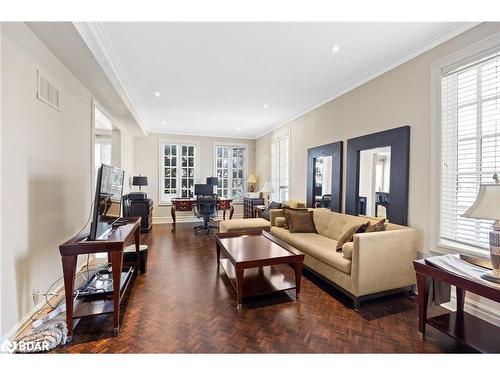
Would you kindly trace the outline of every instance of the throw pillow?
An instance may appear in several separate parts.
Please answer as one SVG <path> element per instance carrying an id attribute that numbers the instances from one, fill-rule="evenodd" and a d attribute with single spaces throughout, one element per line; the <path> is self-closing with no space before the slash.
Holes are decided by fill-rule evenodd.
<path id="1" fill-rule="evenodd" d="M 372 225 L 369 225 L 367 229 L 366 227 L 365 233 L 376 232 L 385 230 L 386 226 L 385 221 L 386 223 L 386 218 L 382 219 L 376 223 Z"/>
<path id="2" fill-rule="evenodd" d="M 346 242 L 342 247 L 342 251 L 344 258 L 348 259 L 352 259 L 352 256 L 354 244 L 353 242 Z"/>
<path id="3" fill-rule="evenodd" d="M 289 228 L 290 233 L 316 233 L 313 218 L 313 212 L 295 212 L 291 211 L 289 214 Z"/>
<path id="4" fill-rule="evenodd" d="M 345 243 L 354 241 L 353 240 L 353 236 L 357 231 L 363 224 L 356 224 L 347 229 L 338 240 L 337 242 L 337 246 L 336 250 L 339 252 L 342 251 L 342 247 Z"/>
<path id="5" fill-rule="evenodd" d="M 370 222 L 369 221 L 364 224 L 363 224 L 357 229 L 356 234 L 363 233 L 365 233 L 367 229 L 370 225 Z"/>
<path id="6" fill-rule="evenodd" d="M 266 209 L 262 211 L 261 217 L 265 219 L 266 220 L 270 221 L 270 210 L 273 209 L 280 209 L 282 208 L 282 204 L 277 202 L 272 201 L 266 208 Z"/>
<path id="7" fill-rule="evenodd" d="M 275 219 L 275 226 L 278 227 L 284 227 L 285 221 L 285 217 L 278 217 L 276 218 Z"/>
<path id="8" fill-rule="evenodd" d="M 289 213 L 292 212 L 308 212 L 308 209 L 306 208 L 287 208 L 289 207 L 283 209 L 283 210 L 285 217 L 284 229 L 290 230 L 289 229 Z"/>

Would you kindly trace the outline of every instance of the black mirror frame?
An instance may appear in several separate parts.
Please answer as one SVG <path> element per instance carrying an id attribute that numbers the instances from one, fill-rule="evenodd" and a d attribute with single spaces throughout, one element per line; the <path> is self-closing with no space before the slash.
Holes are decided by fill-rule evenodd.
<path id="1" fill-rule="evenodd" d="M 308 149 L 307 183 L 307 207 L 314 207 L 313 183 L 314 175 L 314 159 L 323 156 L 332 156 L 332 192 L 331 211 L 341 212 L 342 208 L 342 197 L 343 153 L 343 142 L 341 141 L 332 143 Z"/>
<path id="2" fill-rule="evenodd" d="M 390 185 L 390 209 L 387 213 L 389 222 L 407 226 L 408 208 L 409 173 L 410 137 L 410 125 L 349 139 L 347 142 L 346 201 L 346 213 L 353 215 L 358 215 L 357 210 L 357 198 L 359 194 L 359 169 L 360 151 L 381 147 L 391 146 Z"/>

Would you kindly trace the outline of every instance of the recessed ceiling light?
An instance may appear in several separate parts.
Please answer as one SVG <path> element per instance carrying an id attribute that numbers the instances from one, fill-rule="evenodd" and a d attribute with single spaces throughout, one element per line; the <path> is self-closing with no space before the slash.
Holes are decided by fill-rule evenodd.
<path id="1" fill-rule="evenodd" d="M 166 121 L 164 119 L 162 122 L 162 125 L 166 125 Z"/>
<path id="2" fill-rule="evenodd" d="M 240 128 L 239 126 L 237 129 L 238 131 L 242 129 Z"/>
<path id="3" fill-rule="evenodd" d="M 161 95 L 161 93 L 157 91 L 153 94 L 157 97 L 160 97 Z"/>
<path id="4" fill-rule="evenodd" d="M 334 52 L 335 53 L 339 51 L 339 46 L 336 45 L 332 47 L 332 52 Z"/>
<path id="5" fill-rule="evenodd" d="M 264 104 L 263 108 L 266 109 L 268 108 L 268 105 L 266 104 Z"/>

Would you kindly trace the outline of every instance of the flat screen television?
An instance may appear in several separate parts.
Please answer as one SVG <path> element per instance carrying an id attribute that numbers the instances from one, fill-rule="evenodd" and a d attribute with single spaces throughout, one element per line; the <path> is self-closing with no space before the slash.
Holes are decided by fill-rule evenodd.
<path id="1" fill-rule="evenodd" d="M 114 224 L 121 217 L 121 209 L 124 175 L 124 170 L 103 164 L 102 164 L 97 173 L 95 198 L 94 202 L 91 227 L 88 240 L 97 240 L 106 239 Z"/>

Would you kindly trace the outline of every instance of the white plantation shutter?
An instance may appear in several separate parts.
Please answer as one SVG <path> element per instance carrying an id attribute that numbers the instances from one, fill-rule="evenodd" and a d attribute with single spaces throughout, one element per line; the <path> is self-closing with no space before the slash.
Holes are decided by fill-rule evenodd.
<path id="1" fill-rule="evenodd" d="M 271 181 L 273 189 L 271 196 L 272 200 L 279 202 L 283 202 L 289 200 L 289 133 L 285 132 L 272 140 L 271 147 Z"/>
<path id="2" fill-rule="evenodd" d="M 471 206 L 475 199 L 481 183 L 493 183 L 493 175 L 500 172 L 500 54 L 497 52 L 486 57 L 444 73 L 441 82 L 441 168 L 440 235 L 441 240 L 456 242 L 482 248 L 488 248 L 488 235 L 492 222 L 488 220 L 467 219 L 460 216 Z"/>

